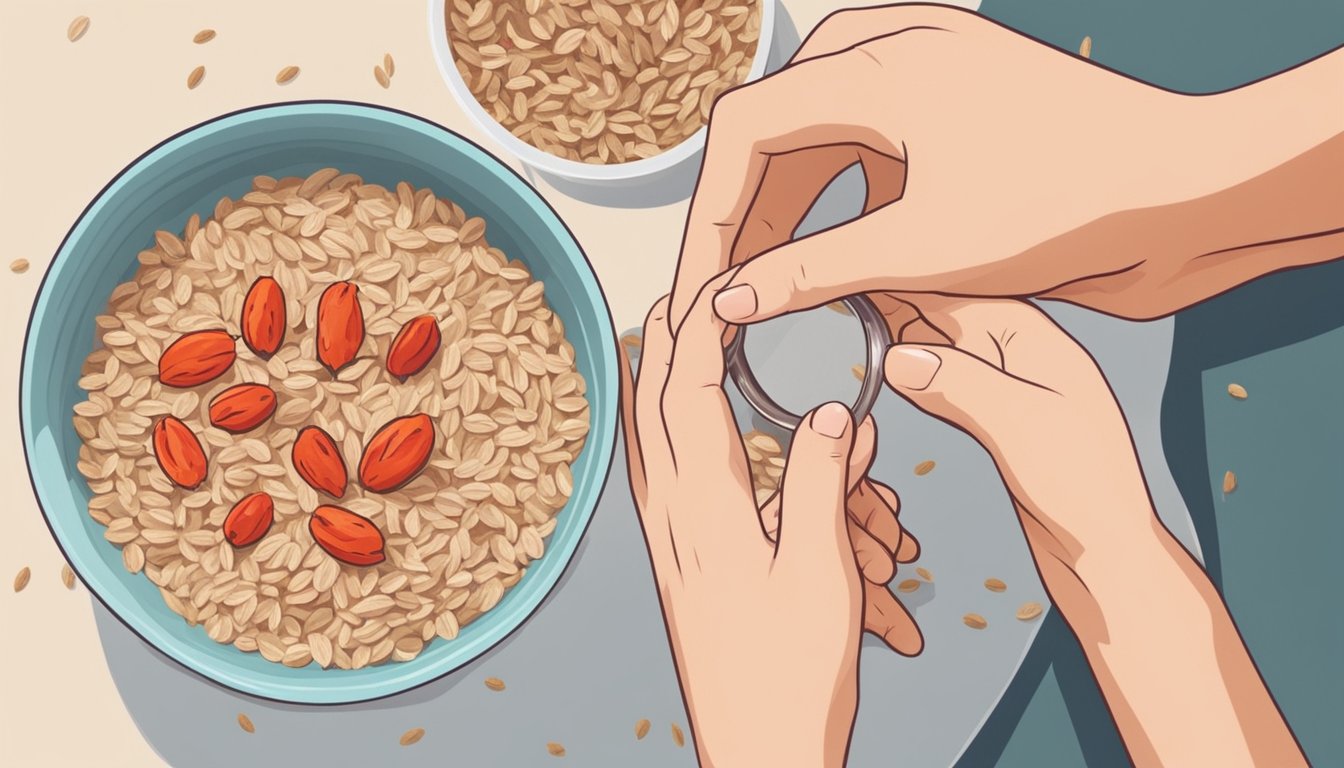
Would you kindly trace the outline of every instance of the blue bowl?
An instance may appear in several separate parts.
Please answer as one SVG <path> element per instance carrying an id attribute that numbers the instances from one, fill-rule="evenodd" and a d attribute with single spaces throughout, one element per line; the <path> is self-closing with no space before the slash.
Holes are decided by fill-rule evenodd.
<path id="1" fill-rule="evenodd" d="M 615 336 L 606 302 L 585 255 L 558 216 L 521 178 L 471 142 L 421 118 L 387 109 L 342 102 L 302 102 L 250 109 L 217 118 L 170 138 L 136 160 L 105 187 L 70 230 L 45 275 L 30 320 L 22 359 L 20 406 L 23 437 L 31 481 L 48 524 L 67 559 L 95 595 L 136 634 L 188 669 L 229 688 L 268 699 L 309 704 L 345 703 L 389 696 L 434 680 L 480 656 L 522 624 L 556 584 L 578 546 L 602 491 L 613 454 L 618 391 Z M 88 487 L 75 469 L 80 441 L 72 426 L 72 408 L 82 397 L 76 384 L 82 362 L 92 348 L 95 315 L 102 311 L 113 288 L 133 275 L 138 251 L 151 246 L 155 229 L 179 230 L 193 212 L 208 218 L 220 196 L 241 197 L 255 175 L 304 176 L 328 165 L 390 187 L 401 179 L 451 199 L 488 222 L 491 244 L 526 263 L 544 284 L 550 305 L 563 321 L 588 387 L 592 425 L 585 448 L 573 467 L 574 491 L 559 517 L 545 554 L 495 608 L 464 628 L 454 641 L 433 640 L 415 660 L 354 670 L 291 668 L 210 640 L 201 626 L 192 627 L 165 605 L 156 587 L 143 575 L 126 572 L 118 549 L 103 538 L 104 528 L 87 515 Z"/>

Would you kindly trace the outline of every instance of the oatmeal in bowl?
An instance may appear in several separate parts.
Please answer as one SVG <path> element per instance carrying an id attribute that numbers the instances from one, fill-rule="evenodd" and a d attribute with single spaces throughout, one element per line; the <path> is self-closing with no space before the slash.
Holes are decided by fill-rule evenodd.
<path id="1" fill-rule="evenodd" d="M 158 188 L 129 169 L 82 218 L 51 267 L 35 310 L 24 359 L 22 409 L 30 471 L 47 520 L 75 569 L 120 620 L 181 663 L 241 691 L 291 701 L 330 703 L 382 696 L 430 680 L 474 658 L 521 624 L 558 580 L 592 513 L 610 460 L 615 428 L 615 341 L 595 280 L 562 224 L 517 177 L 459 138 L 416 118 L 354 105 L 305 104 L 263 108 L 220 119 L 174 139 L 139 162 L 161 170 Z M 282 150 L 262 144 L 240 165 L 279 167 L 281 174 L 226 177 L 189 188 L 190 199 L 158 191 L 181 190 L 182 161 L 196 148 L 228 156 L 264 130 Z M 419 172 L 413 163 L 437 150 L 451 171 Z M 329 146 L 332 165 L 322 165 L 312 143 Z M 139 228 L 128 210 L 159 224 Z M 351 142 L 364 140 L 374 145 L 352 154 Z M 406 154 L 388 164 L 389 144 Z"/>
<path id="2" fill-rule="evenodd" d="M 773 26 L 775 0 L 430 0 L 430 31 L 440 69 L 459 104 L 484 131 L 532 166 L 570 180 L 621 181 L 657 174 L 688 159 L 703 147 L 706 124 L 716 99 L 727 90 L 765 74 Z"/>
<path id="3" fill-rule="evenodd" d="M 486 222 L 427 190 L 401 183 L 391 190 L 329 167 L 302 178 L 259 177 L 241 199 L 223 198 L 205 222 L 194 216 L 180 233 L 158 231 L 133 278 L 113 290 L 79 383 L 89 397 L 74 406 L 73 426 L 84 441 L 78 466 L 93 494 L 88 508 L 131 572 L 143 572 L 175 612 L 203 626 L 210 638 L 288 665 L 350 668 L 414 658 L 434 637 L 453 640 L 463 625 L 493 608 L 539 557 L 573 486 L 570 468 L 587 435 L 589 407 L 563 324 L 545 302 L 544 288 L 521 263 L 489 245 Z"/>

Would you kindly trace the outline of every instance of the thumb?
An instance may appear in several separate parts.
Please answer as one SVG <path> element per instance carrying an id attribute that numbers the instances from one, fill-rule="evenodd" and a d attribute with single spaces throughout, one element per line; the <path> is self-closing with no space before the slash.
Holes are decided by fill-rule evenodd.
<path id="1" fill-rule="evenodd" d="M 885 211 L 878 211 L 837 227 L 786 243 L 750 259 L 741 265 L 732 280 L 714 298 L 714 310 L 725 321 L 736 324 L 754 323 L 792 312 L 810 309 L 853 294 L 874 291 L 893 281 L 888 279 L 890 264 L 879 266 L 867 255 L 887 251 L 879 245 L 889 241 L 892 227 L 885 221 L 891 216 Z"/>
<path id="2" fill-rule="evenodd" d="M 887 383 L 897 392 L 923 411 L 952 424 L 973 436 L 994 453 L 993 444 L 1005 440 L 1014 420 L 1030 419 L 1032 410 L 1025 401 L 1039 386 L 1015 377 L 973 355 L 951 346 L 899 344 L 889 348 L 885 357 L 884 372 Z"/>
<path id="3" fill-rule="evenodd" d="M 832 402 L 818 407 L 801 423 L 792 439 L 782 484 L 778 557 L 822 564 L 847 563 L 850 568 L 856 569 L 846 523 L 845 501 L 848 493 L 847 476 L 855 430 L 850 412 L 843 404 Z"/>

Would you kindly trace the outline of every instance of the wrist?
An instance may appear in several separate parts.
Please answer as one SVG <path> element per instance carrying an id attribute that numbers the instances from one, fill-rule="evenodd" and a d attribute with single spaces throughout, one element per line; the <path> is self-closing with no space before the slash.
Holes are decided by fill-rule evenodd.
<path id="1" fill-rule="evenodd" d="M 1199 262 L 1199 270 L 1220 269 L 1236 259 L 1265 262 L 1263 267 L 1242 266 L 1243 281 L 1273 269 L 1311 262 L 1311 247 L 1303 254 L 1304 241 L 1344 227 L 1344 210 L 1337 204 L 1344 188 L 1344 110 L 1339 110 L 1339 95 L 1344 86 L 1344 55 L 1343 51 L 1264 80 L 1221 93 L 1205 95 L 1174 95 L 1171 116 L 1172 145 L 1164 154 L 1173 160 L 1161 186 L 1166 192 L 1152 232 L 1163 239 L 1180 238 L 1188 255 L 1184 272 L 1195 272 L 1188 262 Z M 1324 250 L 1339 255 L 1333 242 Z M 1298 261 L 1283 262 L 1287 253 Z"/>
<path id="2" fill-rule="evenodd" d="M 798 708 L 769 714 L 758 706 L 748 705 L 737 710 L 735 714 L 699 717 L 693 712 L 692 718 L 698 760 L 706 768 L 752 768 L 765 765 L 802 765 L 824 768 L 843 768 L 855 715 L 855 706 L 810 707 L 813 702 L 831 704 L 822 697 L 807 701 L 797 700 Z M 742 710 L 755 712 L 745 716 Z"/>
<path id="3" fill-rule="evenodd" d="M 1041 565 L 1043 582 L 1053 601 L 1085 646 L 1093 642 L 1114 643 L 1146 632 L 1154 624 L 1150 616 L 1158 602 L 1169 608 L 1180 606 L 1174 613 L 1194 615 L 1207 596 L 1201 586 L 1202 570 L 1148 507 L 1144 525 L 1119 527 L 1104 536 L 1096 535 L 1079 543 L 1081 553 L 1068 564 Z M 1112 510 L 1108 513 L 1120 517 L 1120 511 Z"/>
<path id="4" fill-rule="evenodd" d="M 766 765 L 780 765 L 816 766 L 820 768 L 843 768 L 847 743 L 840 745 L 838 750 L 828 744 L 823 736 L 810 736 L 779 724 L 768 733 L 751 736 L 739 733 L 728 733 L 717 736 L 711 733 L 696 732 L 696 746 L 698 761 L 703 768 L 753 768 Z"/>
<path id="5" fill-rule="evenodd" d="M 1344 111 L 1338 110 L 1338 93 L 1344 85 L 1344 52 L 1343 48 L 1329 56 L 1268 79 L 1230 91 L 1207 95 L 1148 93 L 1151 102 L 1138 107 L 1156 117 L 1147 130 L 1135 130 L 1118 194 L 1126 208 L 1109 222 L 1113 242 L 1125 242 L 1124 253 L 1142 254 L 1119 280 L 1061 291 L 1058 296 L 1134 318 L 1158 317 L 1192 305 L 1269 273 L 1336 259 L 1344 250 L 1344 209 L 1337 204 L 1344 191 Z"/>

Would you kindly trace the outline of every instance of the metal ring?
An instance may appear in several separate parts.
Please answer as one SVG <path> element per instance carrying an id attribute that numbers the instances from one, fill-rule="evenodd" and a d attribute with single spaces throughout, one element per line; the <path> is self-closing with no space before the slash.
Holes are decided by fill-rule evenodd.
<path id="1" fill-rule="evenodd" d="M 890 332 L 884 317 L 871 300 L 860 293 L 842 300 L 859 320 L 866 338 L 867 354 L 865 373 L 860 392 L 851 409 L 855 423 L 861 422 L 869 414 L 879 395 L 884 381 L 882 373 L 885 351 L 892 343 Z M 746 401 L 756 412 L 775 425 L 793 431 L 801 424 L 802 418 L 778 405 L 764 390 L 746 360 L 745 341 L 748 326 L 742 325 L 736 327 L 736 334 L 725 351 L 727 372 Z"/>

